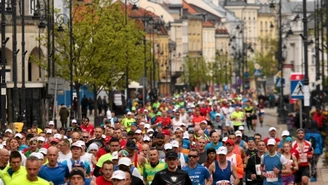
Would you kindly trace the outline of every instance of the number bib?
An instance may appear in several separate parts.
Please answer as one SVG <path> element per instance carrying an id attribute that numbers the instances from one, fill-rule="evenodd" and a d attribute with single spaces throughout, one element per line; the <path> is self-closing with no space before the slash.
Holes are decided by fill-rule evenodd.
<path id="1" fill-rule="evenodd" d="M 303 163 L 307 163 L 308 161 L 307 153 L 303 153 L 299 155 L 300 157 L 300 162 Z"/>
<path id="2" fill-rule="evenodd" d="M 267 176 L 266 178 L 267 182 L 277 182 L 278 181 L 278 177 L 275 173 L 274 171 L 268 171 L 266 172 Z"/>
<path id="3" fill-rule="evenodd" d="M 250 117 L 251 114 L 250 113 L 246 113 L 247 117 Z"/>
<path id="4" fill-rule="evenodd" d="M 266 112 L 262 109 L 261 108 L 260 113 L 264 113 Z"/>
<path id="5" fill-rule="evenodd" d="M 261 175 L 261 170 L 260 166 L 262 166 L 260 164 L 256 164 L 255 167 L 256 171 L 256 175 Z"/>
<path id="6" fill-rule="evenodd" d="M 217 185 L 230 185 L 230 181 L 226 180 L 219 180 L 221 181 L 217 181 L 216 184 Z"/>

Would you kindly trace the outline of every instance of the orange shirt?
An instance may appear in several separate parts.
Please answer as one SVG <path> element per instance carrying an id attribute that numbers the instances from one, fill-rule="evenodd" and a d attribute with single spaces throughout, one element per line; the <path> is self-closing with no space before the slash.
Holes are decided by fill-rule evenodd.
<path id="1" fill-rule="evenodd" d="M 228 160 L 236 166 L 236 170 L 239 178 L 243 178 L 244 176 L 244 168 L 243 161 L 240 155 L 239 154 L 235 154 L 234 152 L 230 153 L 229 155 L 229 152 L 226 156 L 227 160 Z"/>

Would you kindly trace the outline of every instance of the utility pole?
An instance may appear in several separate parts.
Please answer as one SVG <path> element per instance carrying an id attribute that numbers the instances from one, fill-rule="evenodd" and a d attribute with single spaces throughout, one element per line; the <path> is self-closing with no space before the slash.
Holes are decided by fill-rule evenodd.
<path id="1" fill-rule="evenodd" d="M 308 122 L 309 118 L 310 99 L 309 86 L 308 67 L 308 33 L 307 28 L 308 30 L 307 23 L 307 0 L 303 0 L 303 36 L 304 54 L 304 66 L 305 70 L 304 81 L 304 85 L 303 89 L 304 95 L 304 112 L 306 115 L 306 119 Z M 304 126 L 308 123 L 304 123 L 303 126 Z"/>
<path id="2" fill-rule="evenodd" d="M 0 111 L 1 117 L 1 129 L 3 130 L 7 127 L 5 126 L 6 122 L 6 81 L 5 77 L 6 67 L 6 59 L 5 55 L 6 47 L 6 41 L 7 43 L 8 39 L 6 39 L 6 18 L 5 16 L 6 2 L 7 1 L 3 0 L 1 2 L 1 42 L 2 40 L 1 49 L 1 106 L 1 113 Z"/>
<path id="3" fill-rule="evenodd" d="M 14 84 L 12 97 L 13 101 L 13 122 L 16 122 L 18 117 L 18 112 L 19 112 L 18 108 L 19 108 L 18 97 L 17 78 L 17 55 L 19 51 L 18 49 L 17 51 L 17 4 L 16 0 L 12 0 L 12 5 L 13 31 L 13 43 L 12 41 L 13 46 L 12 50 L 13 64 L 13 80 Z"/>
<path id="4" fill-rule="evenodd" d="M 25 51 L 25 0 L 21 0 L 21 12 L 22 10 L 21 16 L 21 20 L 22 38 L 21 46 L 22 48 L 22 81 L 21 98 L 21 113 L 23 120 L 24 123 L 26 123 L 26 99 L 25 92 L 26 88 L 25 83 L 25 58 L 27 51 Z"/>

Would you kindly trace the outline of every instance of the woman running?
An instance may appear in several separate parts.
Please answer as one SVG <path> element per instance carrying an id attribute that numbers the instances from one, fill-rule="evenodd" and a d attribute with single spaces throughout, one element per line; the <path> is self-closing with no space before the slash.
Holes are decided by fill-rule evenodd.
<path id="1" fill-rule="evenodd" d="M 291 174 L 282 174 L 282 179 L 283 185 L 294 185 L 294 172 L 298 170 L 298 163 L 297 158 L 293 155 L 292 155 L 290 151 L 291 149 L 291 144 L 289 142 L 285 142 L 283 145 L 282 153 L 288 161 L 288 166 L 289 164 L 293 173 Z"/>

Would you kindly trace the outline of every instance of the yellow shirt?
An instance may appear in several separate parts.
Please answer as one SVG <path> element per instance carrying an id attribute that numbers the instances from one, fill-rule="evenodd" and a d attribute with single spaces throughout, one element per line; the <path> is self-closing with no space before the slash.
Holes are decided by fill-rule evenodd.
<path id="1" fill-rule="evenodd" d="M 18 178 L 15 178 L 14 181 L 13 179 L 9 185 L 50 185 L 50 182 L 47 181 L 39 177 L 38 177 L 37 181 L 30 181 L 25 177 L 27 176 L 22 176 Z"/>
<path id="2" fill-rule="evenodd" d="M 231 119 L 234 120 L 232 121 L 234 126 L 241 126 L 243 124 L 241 120 L 244 118 L 244 113 L 240 111 L 239 112 L 235 111 L 231 114 Z M 232 119 L 237 119 L 235 120 Z"/>
<path id="3" fill-rule="evenodd" d="M 26 170 L 24 166 L 21 166 L 20 169 L 14 172 L 13 172 L 11 176 L 10 175 L 8 171 L 11 171 L 12 170 L 10 166 L 8 166 L 3 170 L 2 170 L 1 174 L 1 178 L 3 181 L 5 185 L 9 185 L 10 182 L 14 179 L 20 178 L 22 177 L 26 178 L 26 174 L 27 174 Z"/>

